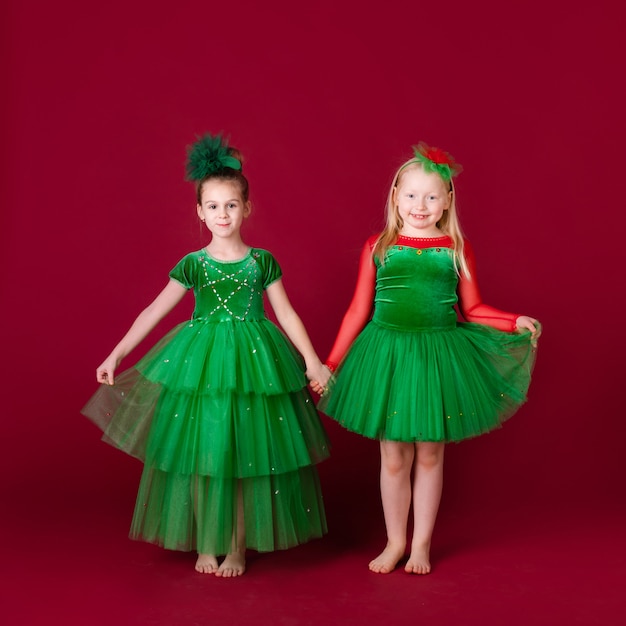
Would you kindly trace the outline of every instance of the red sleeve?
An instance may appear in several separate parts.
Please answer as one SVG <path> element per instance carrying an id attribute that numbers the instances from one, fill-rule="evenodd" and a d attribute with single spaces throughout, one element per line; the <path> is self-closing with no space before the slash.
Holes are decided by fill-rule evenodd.
<path id="1" fill-rule="evenodd" d="M 370 319 L 375 296 L 376 268 L 372 256 L 372 248 L 378 236 L 372 236 L 365 244 L 361 253 L 356 288 L 351 302 L 343 320 L 326 364 L 330 369 L 334 371 L 345 355 L 356 337 Z"/>
<path id="2" fill-rule="evenodd" d="M 465 239 L 464 246 L 465 258 L 471 275 L 469 279 L 461 272 L 458 289 L 460 311 L 465 319 L 469 322 L 474 322 L 490 326 L 500 330 L 511 332 L 516 331 L 516 319 L 520 316 L 516 314 L 504 312 L 483 303 L 481 297 L 476 277 L 476 263 L 473 250 L 468 241 Z"/>

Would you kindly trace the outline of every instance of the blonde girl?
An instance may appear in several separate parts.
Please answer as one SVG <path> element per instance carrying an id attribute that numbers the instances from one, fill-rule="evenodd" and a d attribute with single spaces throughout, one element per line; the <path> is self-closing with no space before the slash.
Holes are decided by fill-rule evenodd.
<path id="1" fill-rule="evenodd" d="M 390 573 L 406 555 L 409 512 L 413 508 L 413 531 L 404 568 L 407 573 L 424 574 L 431 572 L 430 545 L 442 490 L 445 443 L 480 435 L 500 426 L 525 401 L 533 367 L 539 323 L 531 317 L 500 311 L 483 303 L 478 289 L 474 256 L 469 242 L 464 238 L 457 218 L 453 179 L 462 169 L 447 152 L 420 143 L 394 176 L 388 197 L 385 230 L 366 241 L 361 255 L 356 290 L 326 364 L 335 373 L 327 389 L 319 381 L 312 389 L 325 392 L 317 407 L 352 432 L 380 440 L 381 465 L 380 488 L 387 535 L 385 549 L 368 564 L 374 573 Z M 464 319 L 458 319 L 457 305 Z"/>

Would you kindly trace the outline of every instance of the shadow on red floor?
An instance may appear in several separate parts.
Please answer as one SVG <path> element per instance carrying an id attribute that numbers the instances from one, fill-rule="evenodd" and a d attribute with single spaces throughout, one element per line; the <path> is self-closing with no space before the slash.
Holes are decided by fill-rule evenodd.
<path id="1" fill-rule="evenodd" d="M 247 574 L 237 579 L 222 579 L 194 572 L 194 554 L 170 552 L 126 538 L 141 464 L 101 445 L 79 476 L 57 467 L 48 476 L 16 476 L 5 495 L 2 601 L 3 624 L 121 625 L 254 624 L 296 625 L 317 624 L 508 624 L 570 625 L 621 624 L 626 613 L 622 585 L 626 556 L 626 514 L 598 509 L 583 516 L 574 507 L 506 505 L 496 502 L 475 509 L 444 500 L 434 538 L 432 574 L 423 578 L 406 574 L 400 568 L 387 576 L 369 573 L 367 563 L 382 547 L 385 535 L 375 494 L 365 502 L 349 477 L 329 482 L 329 471 L 324 471 L 330 532 L 326 537 L 291 550 L 267 554 L 249 553 Z M 363 479 L 368 490 L 376 491 L 375 469 Z"/>

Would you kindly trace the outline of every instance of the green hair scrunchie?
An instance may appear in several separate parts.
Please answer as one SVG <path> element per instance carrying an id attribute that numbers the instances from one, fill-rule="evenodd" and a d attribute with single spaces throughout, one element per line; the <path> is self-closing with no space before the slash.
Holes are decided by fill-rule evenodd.
<path id="1" fill-rule="evenodd" d="M 441 178 L 447 182 L 453 177 L 459 174 L 463 169 L 461 165 L 455 162 L 454 158 L 448 153 L 438 148 L 430 147 L 423 142 L 419 142 L 417 146 L 413 146 L 415 158 L 423 167 L 426 172 L 438 174 Z"/>
<path id="2" fill-rule="evenodd" d="M 188 157 L 186 167 L 187 179 L 191 181 L 200 181 L 213 174 L 226 168 L 230 168 L 236 170 L 241 170 L 242 166 L 241 162 L 231 155 L 227 141 L 223 139 L 221 134 L 213 136 L 207 133 L 196 141 L 192 146 L 188 147 Z"/>

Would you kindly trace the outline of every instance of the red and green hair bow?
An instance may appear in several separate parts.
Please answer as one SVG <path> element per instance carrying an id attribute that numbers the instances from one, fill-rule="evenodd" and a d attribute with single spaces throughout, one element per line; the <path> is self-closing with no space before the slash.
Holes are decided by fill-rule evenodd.
<path id="1" fill-rule="evenodd" d="M 463 169 L 461 165 L 455 162 L 454 158 L 448 153 L 438 148 L 429 146 L 423 142 L 419 142 L 417 146 L 413 146 L 416 161 L 421 163 L 426 172 L 439 174 L 444 181 L 448 182 L 453 177 L 459 174 Z"/>

